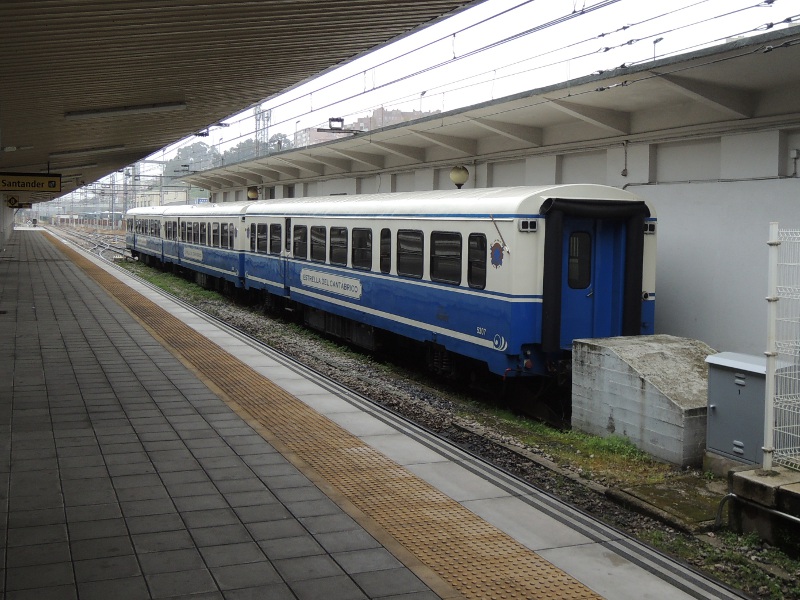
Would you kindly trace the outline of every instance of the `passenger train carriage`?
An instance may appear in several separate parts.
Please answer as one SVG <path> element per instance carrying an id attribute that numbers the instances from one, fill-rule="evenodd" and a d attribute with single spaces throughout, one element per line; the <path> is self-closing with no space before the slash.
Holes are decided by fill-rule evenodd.
<path id="1" fill-rule="evenodd" d="M 656 221 L 652 207 L 634 194 L 611 187 L 580 184 L 542 187 L 495 188 L 287 199 L 264 202 L 137 208 L 127 212 L 127 244 L 135 258 L 192 271 L 199 283 L 208 286 L 221 284 L 263 295 L 272 304 L 301 309 L 306 324 L 372 350 L 386 332 L 426 345 L 431 368 L 453 374 L 466 358 L 486 365 L 491 372 L 504 376 L 543 375 L 567 366 L 573 339 L 654 333 Z"/>

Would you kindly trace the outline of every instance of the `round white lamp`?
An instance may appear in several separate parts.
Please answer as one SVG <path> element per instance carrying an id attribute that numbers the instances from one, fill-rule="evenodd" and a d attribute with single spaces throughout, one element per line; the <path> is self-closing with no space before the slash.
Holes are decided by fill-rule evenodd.
<path id="1" fill-rule="evenodd" d="M 462 165 L 457 165 L 451 169 L 449 176 L 451 180 L 456 186 L 459 190 L 466 183 L 469 177 L 469 171 Z"/>

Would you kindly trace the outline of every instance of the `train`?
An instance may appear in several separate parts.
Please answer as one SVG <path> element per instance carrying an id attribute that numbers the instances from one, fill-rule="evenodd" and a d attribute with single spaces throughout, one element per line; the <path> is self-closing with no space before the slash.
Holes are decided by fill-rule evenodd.
<path id="1" fill-rule="evenodd" d="M 151 265 L 183 272 L 203 286 L 243 294 L 301 316 L 305 325 L 371 351 L 390 343 L 407 344 L 424 355 L 429 368 L 438 373 L 460 378 L 467 370 L 480 369 L 504 378 L 526 378 L 568 372 L 573 339 L 653 334 L 655 313 L 656 214 L 646 199 L 619 188 L 591 184 L 550 185 L 327 196 L 244 202 L 132 208 L 126 214 L 126 245 L 134 258 Z"/>

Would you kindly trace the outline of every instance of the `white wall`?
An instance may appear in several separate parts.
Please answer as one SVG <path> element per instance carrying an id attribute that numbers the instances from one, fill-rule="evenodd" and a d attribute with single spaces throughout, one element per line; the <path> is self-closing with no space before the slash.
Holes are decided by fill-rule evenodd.
<path id="1" fill-rule="evenodd" d="M 766 348 L 767 246 L 769 223 L 777 220 L 784 228 L 800 226 L 800 179 L 690 184 L 660 185 L 629 189 L 654 201 L 658 216 L 656 332 L 700 339 L 717 350 L 761 354 Z"/>

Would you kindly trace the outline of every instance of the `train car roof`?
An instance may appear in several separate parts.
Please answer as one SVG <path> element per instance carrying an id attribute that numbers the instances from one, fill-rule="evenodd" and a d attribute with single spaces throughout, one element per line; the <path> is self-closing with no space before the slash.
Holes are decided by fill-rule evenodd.
<path id="1" fill-rule="evenodd" d="M 143 207 L 138 207 L 132 208 L 126 211 L 126 215 L 137 216 L 159 216 L 163 213 L 166 208 L 165 206 L 147 206 Z"/>
<path id="2" fill-rule="evenodd" d="M 133 208 L 127 211 L 126 215 L 139 216 L 173 216 L 212 215 L 239 215 L 244 213 L 244 209 L 253 202 L 238 202 L 236 203 L 206 203 L 186 205 L 152 206 Z"/>
<path id="3" fill-rule="evenodd" d="M 598 201 L 645 202 L 651 216 L 655 216 L 654 207 L 641 197 L 619 188 L 595 184 L 562 184 L 545 186 L 528 186 L 406 192 L 290 198 L 265 201 L 228 203 L 208 203 L 188 205 L 141 207 L 128 210 L 127 214 L 138 216 L 184 216 L 295 215 L 366 215 L 387 217 L 416 216 L 432 216 L 447 217 L 491 215 L 497 219 L 503 216 L 538 215 L 545 202 L 552 199 Z"/>
<path id="4" fill-rule="evenodd" d="M 220 216 L 225 215 L 237 216 L 245 213 L 247 208 L 253 202 L 232 202 L 230 203 L 206 203 L 186 205 L 177 205 L 167 207 L 163 214 L 166 216 L 211 216 L 216 215 Z"/>
<path id="5" fill-rule="evenodd" d="M 470 189 L 327 196 L 260 201 L 248 205 L 246 211 L 247 215 L 317 215 L 324 214 L 330 216 L 355 214 L 391 217 L 396 216 L 434 216 L 447 217 L 491 215 L 495 217 L 539 214 L 543 203 L 550 199 L 640 202 L 645 200 L 630 192 L 609 186 L 590 184 L 565 184 L 538 187 L 524 186 L 515 187 Z M 653 207 L 645 201 L 651 216 L 655 216 Z"/>

